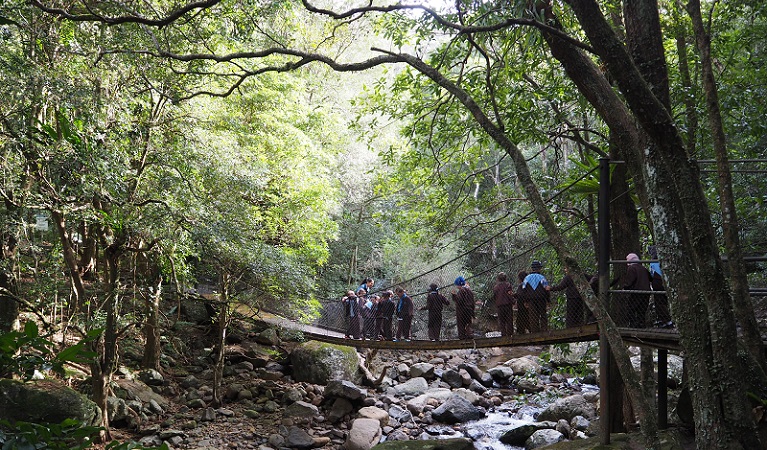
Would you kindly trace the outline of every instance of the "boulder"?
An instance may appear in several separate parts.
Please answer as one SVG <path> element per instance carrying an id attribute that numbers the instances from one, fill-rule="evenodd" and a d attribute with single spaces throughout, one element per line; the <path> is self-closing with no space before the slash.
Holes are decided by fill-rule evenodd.
<path id="1" fill-rule="evenodd" d="M 494 380 L 501 382 L 505 382 L 514 376 L 515 372 L 511 367 L 503 366 L 495 366 L 497 367 L 489 368 L 488 372 Z"/>
<path id="2" fill-rule="evenodd" d="M 423 394 L 412 399 L 407 402 L 407 409 L 412 413 L 417 415 L 421 413 L 430 400 L 435 400 L 441 403 L 450 398 L 453 394 L 450 389 L 442 388 L 435 389 L 432 389 Z"/>
<path id="3" fill-rule="evenodd" d="M 380 408 L 373 406 L 362 407 L 358 412 L 360 418 L 366 418 L 378 420 L 382 427 L 388 425 L 390 416 L 388 412 Z"/>
<path id="4" fill-rule="evenodd" d="M 290 359 L 293 369 L 293 378 L 297 381 L 303 381 L 315 384 L 325 385 L 334 380 L 351 380 L 357 383 L 360 379 L 359 368 L 359 356 L 354 348 L 323 343 L 315 341 L 310 341 L 299 345 L 291 352 Z"/>
<path id="5" fill-rule="evenodd" d="M 464 369 L 459 369 L 459 374 L 461 377 L 463 386 L 467 386 L 471 383 L 472 379 L 470 374 Z"/>
<path id="6" fill-rule="evenodd" d="M 277 330 L 273 328 L 269 328 L 256 335 L 254 338 L 256 342 L 263 345 L 274 346 L 279 345 L 280 341 Z"/>
<path id="7" fill-rule="evenodd" d="M 589 427 L 590 421 L 582 416 L 576 416 L 570 420 L 570 428 L 580 431 L 586 431 Z"/>
<path id="8" fill-rule="evenodd" d="M 508 445 L 520 447 L 524 446 L 526 441 L 537 431 L 551 427 L 547 424 L 535 423 L 526 423 L 510 429 L 504 432 L 499 438 L 500 442 Z"/>
<path id="9" fill-rule="evenodd" d="M 476 406 L 479 402 L 481 397 L 477 394 L 468 389 L 464 388 L 460 388 L 453 391 L 453 395 L 458 395 L 462 397 L 472 404 Z"/>
<path id="10" fill-rule="evenodd" d="M 308 448 L 312 448 L 314 444 L 314 440 L 312 436 L 302 429 L 296 426 L 291 426 L 288 430 L 285 443 L 288 447 L 301 449 Z"/>
<path id="11" fill-rule="evenodd" d="M 366 418 L 359 418 L 354 420 L 346 441 L 343 446 L 347 450 L 368 450 L 380 442 L 382 431 L 380 423 L 378 420 Z"/>
<path id="12" fill-rule="evenodd" d="M 466 363 L 461 363 L 458 368 L 466 371 L 471 377 L 473 379 L 481 382 L 483 378 L 484 372 L 478 367 L 474 364 Z"/>
<path id="13" fill-rule="evenodd" d="M 367 395 L 367 391 L 358 387 L 357 385 L 352 382 L 344 380 L 335 380 L 328 383 L 324 391 L 324 396 L 330 398 L 344 398 L 351 401 L 356 401 L 363 398 Z"/>
<path id="14" fill-rule="evenodd" d="M 504 365 L 512 369 L 514 375 L 523 376 L 529 374 L 539 375 L 541 372 L 541 366 L 538 361 L 538 358 L 530 355 L 512 359 L 506 362 Z"/>
<path id="15" fill-rule="evenodd" d="M 564 419 L 568 421 L 572 420 L 575 416 L 582 416 L 588 419 L 592 419 L 596 417 L 596 410 L 594 405 L 586 401 L 582 395 L 577 394 L 567 397 L 558 399 L 541 412 L 537 419 L 540 421 L 557 421 L 560 419 Z"/>
<path id="16" fill-rule="evenodd" d="M 110 424 L 117 425 L 126 425 L 132 427 L 138 427 L 140 420 L 139 415 L 127 405 L 126 401 L 120 398 L 110 396 L 107 400 L 107 406 Z"/>
<path id="17" fill-rule="evenodd" d="M 157 370 L 153 369 L 142 369 L 138 374 L 138 378 L 144 383 L 150 386 L 162 386 L 164 383 L 164 377 Z"/>
<path id="18" fill-rule="evenodd" d="M 415 377 L 417 378 L 412 378 L 406 382 L 400 384 L 393 387 L 396 396 L 401 397 L 414 397 L 425 393 L 428 388 L 428 384 L 425 378 L 419 377 Z"/>
<path id="19" fill-rule="evenodd" d="M 435 375 L 435 368 L 433 364 L 420 362 L 413 364 L 410 368 L 409 376 L 414 378 L 418 377 L 422 377 L 428 380 L 430 379 L 434 379 Z"/>
<path id="20" fill-rule="evenodd" d="M 352 403 L 348 400 L 344 398 L 336 398 L 333 403 L 328 412 L 327 418 L 331 423 L 335 423 L 354 410 Z"/>
<path id="21" fill-rule="evenodd" d="M 463 397 L 457 394 L 451 396 L 447 401 L 432 411 L 432 418 L 441 422 L 450 424 L 467 422 L 472 420 L 476 420 L 485 417 L 486 413 L 483 409 L 475 406 Z"/>
<path id="22" fill-rule="evenodd" d="M 297 401 L 286 407 L 284 411 L 284 416 L 289 417 L 313 417 L 319 414 L 319 409 L 314 405 L 301 401 Z"/>
<path id="23" fill-rule="evenodd" d="M 536 431 L 529 437 L 525 443 L 525 448 L 528 450 L 549 446 L 565 440 L 565 436 L 561 433 L 553 429 L 545 429 Z"/>
<path id="24" fill-rule="evenodd" d="M 452 369 L 448 369 L 443 372 L 442 376 L 442 380 L 446 383 L 452 388 L 460 388 L 463 384 L 463 380 L 459 372 Z"/>
<path id="25" fill-rule="evenodd" d="M 517 390 L 521 393 L 535 393 L 542 392 L 545 388 L 545 386 L 541 384 L 538 378 L 522 378 L 518 380 L 516 384 Z"/>
<path id="26" fill-rule="evenodd" d="M 587 358 L 592 362 L 598 355 L 598 351 L 594 350 L 599 347 L 597 342 L 582 342 L 578 343 L 569 343 L 565 351 L 561 345 L 553 345 L 549 347 L 550 357 L 550 364 L 556 367 L 563 366 L 571 366 L 578 365 Z"/>
<path id="27" fill-rule="evenodd" d="M 188 296 L 183 299 L 181 303 L 181 310 L 182 316 L 186 321 L 201 325 L 207 325 L 213 323 L 212 315 L 215 314 L 215 310 L 209 301 L 197 296 Z"/>
<path id="28" fill-rule="evenodd" d="M 149 403 L 153 401 L 157 403 L 162 409 L 167 409 L 170 405 L 167 399 L 153 391 L 149 386 L 138 380 L 118 379 L 114 385 L 113 383 L 113 392 L 118 397 L 127 400 L 136 400 L 142 403 Z"/>
<path id="29" fill-rule="evenodd" d="M 377 450 L 474 450 L 473 442 L 469 439 L 463 438 L 452 438 L 450 439 L 424 440 L 392 441 L 391 443 L 389 440 L 374 447 Z"/>
<path id="30" fill-rule="evenodd" d="M 468 389 L 476 393 L 480 394 L 480 395 L 484 393 L 488 390 L 485 386 L 475 379 L 472 379 L 471 383 L 469 385 Z"/>
<path id="31" fill-rule="evenodd" d="M 17 420 L 31 422 L 59 423 L 66 419 L 75 419 L 86 425 L 95 425 L 99 423 L 101 418 L 101 410 L 95 403 L 76 391 L 58 382 L 46 380 L 23 383 L 15 380 L 3 379 L 0 382 L 0 419 Z"/>
<path id="32" fill-rule="evenodd" d="M 400 424 L 408 422 L 413 420 L 413 416 L 411 412 L 397 405 L 390 405 L 388 412 L 388 416 L 395 420 Z"/>

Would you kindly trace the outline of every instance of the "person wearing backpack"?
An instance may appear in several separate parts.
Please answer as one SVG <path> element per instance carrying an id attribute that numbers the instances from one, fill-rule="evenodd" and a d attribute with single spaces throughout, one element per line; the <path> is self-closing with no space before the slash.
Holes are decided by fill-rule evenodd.
<path id="1" fill-rule="evenodd" d="M 452 292 L 452 299 L 455 304 L 456 310 L 456 315 L 458 338 L 462 340 L 467 339 L 473 339 L 472 321 L 475 315 L 475 297 L 473 292 L 467 284 L 464 276 L 458 276 L 454 282 L 455 287 Z"/>
<path id="2" fill-rule="evenodd" d="M 530 328 L 531 332 L 548 331 L 548 321 L 547 312 L 550 301 L 549 284 L 546 278 L 540 272 L 542 268 L 542 263 L 535 259 L 531 264 L 531 272 L 525 278 L 520 289 L 519 298 L 528 305 L 530 317 Z"/>

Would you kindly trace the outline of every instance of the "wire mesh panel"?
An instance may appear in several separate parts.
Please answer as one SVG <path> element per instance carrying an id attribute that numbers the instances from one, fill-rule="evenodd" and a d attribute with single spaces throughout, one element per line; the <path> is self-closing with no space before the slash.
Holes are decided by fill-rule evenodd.
<path id="1" fill-rule="evenodd" d="M 421 340 L 467 338 L 459 333 L 459 322 L 465 322 L 467 305 L 457 305 L 453 295 L 455 278 L 462 275 L 474 295 L 474 302 L 470 309 L 471 338 L 497 337 L 505 333 L 519 334 L 546 329 L 568 329 L 594 322 L 594 317 L 572 279 L 560 266 L 557 256 L 546 240 L 538 237 L 540 230 L 535 224 L 532 214 L 527 214 L 477 246 L 461 254 L 453 260 L 403 280 L 381 283 L 373 294 L 380 295 L 382 291 L 402 287 L 413 304 L 409 338 Z M 631 260 L 611 261 L 612 282 L 610 286 L 608 312 L 617 326 L 631 328 L 674 328 L 674 321 L 657 256 L 648 248 Z M 591 211 L 589 216 L 567 222 L 561 229 L 571 245 L 570 251 L 587 273 L 586 277 L 595 293 L 597 289 L 595 243 L 588 231 L 599 211 Z M 516 276 L 521 272 L 530 272 L 532 260 L 543 261 L 541 273 L 546 279 L 548 298 L 543 302 L 527 299 L 518 292 L 523 279 Z M 757 311 L 767 310 L 767 286 L 763 259 L 748 262 L 749 278 Z M 326 302 L 319 323 L 337 330 L 346 330 L 349 321 L 337 298 Z M 505 258 L 495 258 L 495 246 L 492 259 L 486 247 L 503 233 L 520 229 L 527 230 L 526 240 L 509 241 Z M 441 308 L 439 333 L 434 332 L 434 312 L 426 306 L 431 283 L 449 302 Z M 513 300 L 510 306 L 500 305 L 494 292 L 500 271 L 506 274 Z M 391 319 L 394 336 L 401 318 L 393 315 Z M 753 249 L 756 242 L 744 242 L 744 248 Z M 472 268 L 472 273 L 463 273 L 463 263 Z M 762 315 L 759 323 L 767 325 L 767 314 Z M 549 201 L 567 190 L 569 186 L 552 196 Z M 368 333 L 366 337 L 376 339 L 381 336 Z M 476 264 L 485 257 L 485 264 Z"/>

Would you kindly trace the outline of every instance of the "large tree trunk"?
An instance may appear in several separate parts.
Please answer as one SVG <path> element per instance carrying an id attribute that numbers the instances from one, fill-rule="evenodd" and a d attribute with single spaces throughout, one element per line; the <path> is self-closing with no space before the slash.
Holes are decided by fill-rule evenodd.
<path id="1" fill-rule="evenodd" d="M 719 104 L 717 88 L 712 65 L 710 38 L 704 27 L 699 0 L 689 0 L 687 8 L 692 21 L 702 65 L 702 78 L 717 167 L 722 224 L 725 244 L 728 260 L 730 281 L 733 295 L 733 307 L 741 328 L 742 338 L 755 361 L 764 372 L 765 368 L 764 348 L 759 331 L 749 290 L 746 268 L 741 249 L 739 234 L 739 222 L 736 210 L 725 134 Z"/>
<path id="2" fill-rule="evenodd" d="M 621 259 L 631 252 L 639 252 L 639 241 L 638 220 L 634 204 L 629 194 L 626 169 L 632 169 L 635 190 L 640 198 L 647 199 L 647 191 L 640 167 L 641 161 L 632 150 L 641 146 L 644 139 L 628 109 L 614 93 L 611 84 L 591 59 L 569 43 L 552 34 L 543 32 L 543 37 L 548 43 L 553 56 L 559 60 L 567 73 L 582 93 L 595 107 L 610 128 L 610 145 L 612 158 L 626 161 L 627 165 L 615 167 L 611 184 L 611 204 L 615 205 L 616 216 L 611 218 L 612 244 L 611 253 Z M 639 420 L 648 447 L 658 447 L 656 413 L 654 402 L 644 395 L 644 389 L 630 362 L 626 363 L 622 358 L 629 358 L 625 344 L 616 336 L 610 344 L 623 380 L 611 388 L 610 399 L 610 411 L 623 411 L 624 415 L 633 414 L 632 408 L 624 408 L 621 388 L 624 383 Z M 623 422 L 615 414 L 603 420 L 610 420 L 609 430 L 616 432 L 623 428 Z M 557 21 L 549 3 L 541 3 L 548 23 L 557 25 Z M 622 312 L 619 308 L 610 306 L 610 327 L 614 327 L 613 318 L 618 318 Z M 588 283 L 583 283 L 578 287 L 584 299 L 592 297 Z M 620 278 L 625 272 L 625 266 L 615 266 L 614 275 Z M 606 320 L 597 317 L 601 327 Z M 612 302 L 620 303 L 620 295 Z M 633 417 L 625 417 L 629 420 L 633 422 Z"/>
<path id="3" fill-rule="evenodd" d="M 685 157 L 685 146 L 680 134 L 667 110 L 650 89 L 593 0 L 568 0 L 591 43 L 622 91 L 630 108 L 655 144 L 646 154 L 646 162 L 643 167 L 651 202 L 644 206 L 652 215 L 660 257 L 663 261 L 681 340 L 689 360 L 691 392 L 696 413 L 697 448 L 761 448 L 745 394 L 739 385 L 740 362 L 731 346 L 736 340 L 735 323 L 728 311 L 731 305 L 729 290 L 716 246 L 709 214 L 695 164 Z"/>
<path id="4" fill-rule="evenodd" d="M 625 0 L 624 5 L 624 17 L 626 33 L 626 40 L 632 57 L 644 79 L 649 83 L 651 89 L 668 111 L 672 111 L 669 90 L 668 69 L 666 63 L 657 3 L 656 0 Z M 653 351 L 644 346 L 641 350 L 641 378 L 645 396 L 653 403 L 657 411 L 657 403 L 655 393 L 657 389 L 654 373 Z M 642 145 L 649 147 L 655 145 L 643 134 Z M 651 221 L 653 216 L 647 214 Z"/>

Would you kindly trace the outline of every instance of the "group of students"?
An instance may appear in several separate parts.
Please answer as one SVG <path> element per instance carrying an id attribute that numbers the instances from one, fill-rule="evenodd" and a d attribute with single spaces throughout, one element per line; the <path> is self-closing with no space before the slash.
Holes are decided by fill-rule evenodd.
<path id="1" fill-rule="evenodd" d="M 530 272 L 522 271 L 518 273 L 518 284 L 516 288 L 509 282 L 506 274 L 502 272 L 497 275 L 492 295 L 498 314 L 498 323 L 502 337 L 514 334 L 521 334 L 548 330 L 548 318 L 547 313 L 550 302 L 550 290 L 566 290 L 568 296 L 571 290 L 570 286 L 574 284 L 567 274 L 559 285 L 550 286 L 548 280 L 541 274 L 542 262 L 535 260 L 531 263 Z M 578 306 L 574 301 L 568 315 L 572 315 L 572 323 L 583 319 L 576 319 Z M 517 306 L 516 331 L 514 327 L 514 306 Z"/>
<path id="2" fill-rule="evenodd" d="M 368 294 L 375 281 L 367 277 L 356 291 L 348 291 L 346 296 L 342 298 L 347 326 L 345 338 L 354 339 L 371 339 L 395 341 L 410 341 L 412 337 L 412 321 L 415 311 L 413 300 L 400 286 L 393 291 L 387 290 L 380 295 Z M 455 305 L 459 339 L 469 339 L 473 335 L 471 324 L 475 314 L 475 298 L 465 279 L 459 276 L 454 283 L 455 287 L 451 293 Z M 428 310 L 428 336 L 431 341 L 440 341 L 444 307 L 450 304 L 446 297 L 439 292 L 437 284 L 430 284 L 425 306 L 420 310 Z M 392 324 L 396 317 L 396 329 Z"/>
<path id="3" fill-rule="evenodd" d="M 364 339 L 397 340 L 401 339 L 410 340 L 412 319 L 414 307 L 412 299 L 405 292 L 403 288 L 397 288 L 393 291 L 389 290 L 382 292 L 380 296 L 369 293 L 374 284 L 374 280 L 367 277 L 356 291 L 348 291 L 346 296 L 342 298 L 347 325 L 345 338 L 358 339 Z M 392 333 L 392 320 L 395 314 L 397 318 L 396 339 Z"/>
<path id="4" fill-rule="evenodd" d="M 498 325 L 502 336 L 545 331 L 549 329 L 548 312 L 551 301 L 551 292 L 564 291 L 566 299 L 565 314 L 565 326 L 569 328 L 580 326 L 595 321 L 593 314 L 586 305 L 568 269 L 559 284 L 551 285 L 542 273 L 542 262 L 533 260 L 529 271 L 519 271 L 517 286 L 512 284 L 504 272 L 497 275 L 492 294 L 492 299 L 498 312 Z M 343 299 L 347 324 L 346 338 L 411 341 L 412 321 L 415 311 L 413 299 L 400 287 L 382 292 L 380 296 L 369 293 L 375 282 L 367 277 L 356 291 L 349 291 Z M 652 293 L 657 317 L 656 326 L 665 327 L 673 326 L 665 293 L 659 263 L 650 263 L 650 270 L 641 265 L 637 254 L 631 253 L 627 256 L 628 268 L 622 284 L 624 290 L 636 292 L 626 294 L 621 302 L 623 311 L 616 321 L 618 325 L 639 328 L 644 327 Z M 473 339 L 472 323 L 475 317 L 476 297 L 463 276 L 455 278 L 451 294 L 456 313 L 457 334 L 459 339 Z M 428 310 L 428 338 L 433 341 L 440 340 L 443 318 L 443 309 L 451 304 L 438 289 L 437 284 L 430 284 L 425 304 L 420 310 Z M 598 292 L 598 278 L 586 276 L 594 292 Z M 653 246 L 648 251 L 653 259 L 658 259 Z M 514 316 L 516 308 L 516 329 Z"/>
<path id="5" fill-rule="evenodd" d="M 577 327 L 595 321 L 594 315 L 585 303 L 569 271 L 565 267 L 565 274 L 560 283 L 553 285 L 541 274 L 542 264 L 537 260 L 532 262 L 530 274 L 522 270 L 518 275 L 519 284 L 516 290 L 509 281 L 505 273 L 498 273 L 492 296 L 497 309 L 499 326 L 502 336 L 515 334 L 513 309 L 515 305 L 517 310 L 516 323 L 516 333 L 521 334 L 548 330 L 548 311 L 551 301 L 550 292 L 564 291 L 566 299 L 565 314 L 565 324 L 566 328 Z M 657 261 L 650 263 L 649 270 L 641 264 L 638 255 L 631 253 L 626 258 L 628 265 L 626 273 L 622 279 L 623 297 L 617 301 L 620 306 L 616 322 L 620 326 L 639 328 L 645 328 L 651 295 L 656 315 L 655 326 L 665 328 L 674 327 L 670 312 L 668 299 L 665 293 L 660 265 Z M 594 293 L 598 293 L 598 277 L 585 275 Z M 653 245 L 647 250 L 653 260 L 657 260 L 657 253 Z M 619 284 L 618 278 L 611 285 Z"/>

